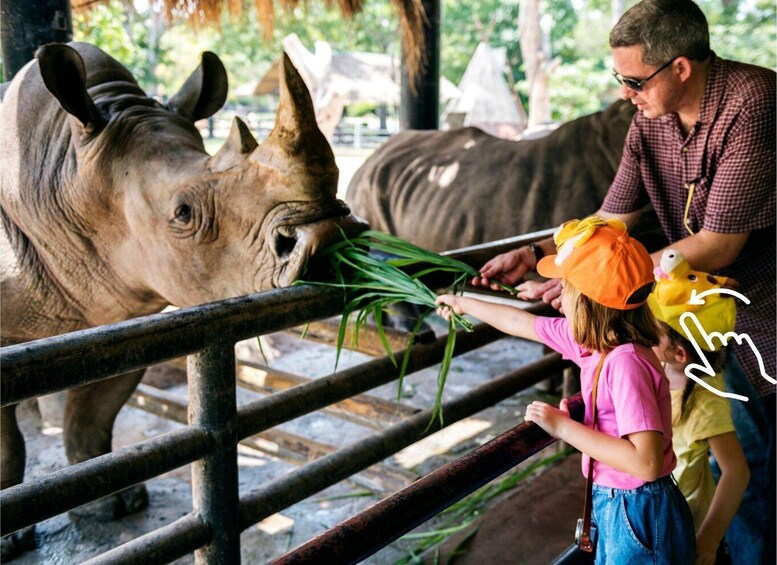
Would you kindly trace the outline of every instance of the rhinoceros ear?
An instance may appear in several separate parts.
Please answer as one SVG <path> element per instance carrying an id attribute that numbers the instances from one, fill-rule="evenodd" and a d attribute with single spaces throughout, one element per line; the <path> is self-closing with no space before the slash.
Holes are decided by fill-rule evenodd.
<path id="1" fill-rule="evenodd" d="M 234 117 L 229 135 L 224 143 L 217 153 L 210 160 L 208 166 L 214 172 L 223 172 L 237 165 L 241 162 L 259 145 L 251 133 L 247 125 L 239 117 Z"/>
<path id="2" fill-rule="evenodd" d="M 221 108 L 226 100 L 228 89 L 227 73 L 221 61 L 214 53 L 205 51 L 202 55 L 202 62 L 189 77 L 181 88 L 171 99 L 167 105 L 169 109 L 193 121 L 209 117 Z"/>
<path id="3" fill-rule="evenodd" d="M 80 121 L 83 126 L 93 131 L 101 130 L 105 123 L 105 119 L 100 113 L 87 91 L 86 80 L 86 72 L 83 60 L 76 50 L 64 44 L 50 44 L 39 48 L 36 54 L 42 78 L 46 87 L 59 102 L 63 109 Z"/>

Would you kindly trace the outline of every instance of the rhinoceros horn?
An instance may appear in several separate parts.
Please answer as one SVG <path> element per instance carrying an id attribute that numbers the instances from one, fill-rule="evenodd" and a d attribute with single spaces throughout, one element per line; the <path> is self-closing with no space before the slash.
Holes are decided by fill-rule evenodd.
<path id="1" fill-rule="evenodd" d="M 237 165 L 259 145 L 251 133 L 248 127 L 239 117 L 235 116 L 232 123 L 229 135 L 222 146 L 214 156 L 209 160 L 209 168 L 214 172 L 223 172 Z"/>
<path id="2" fill-rule="evenodd" d="M 298 178 L 314 176 L 326 182 L 316 183 L 332 185 L 331 179 L 334 174 L 334 185 L 328 188 L 336 190 L 337 169 L 331 147 L 316 123 L 314 107 L 306 85 L 288 56 L 284 53 L 279 75 L 280 99 L 274 128 L 266 140 L 254 151 L 251 158 L 281 170 L 285 174 Z"/>

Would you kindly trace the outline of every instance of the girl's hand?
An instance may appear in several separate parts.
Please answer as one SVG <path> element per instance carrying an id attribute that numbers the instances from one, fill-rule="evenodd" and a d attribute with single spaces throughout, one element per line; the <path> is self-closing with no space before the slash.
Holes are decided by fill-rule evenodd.
<path id="1" fill-rule="evenodd" d="M 560 404 L 558 409 L 546 403 L 539 401 L 533 401 L 526 409 L 524 421 L 534 422 L 550 435 L 556 439 L 560 439 L 559 435 L 561 428 L 566 420 L 570 419 L 567 400 L 563 399 Z"/>
<path id="2" fill-rule="evenodd" d="M 449 294 L 439 295 L 436 301 L 437 306 L 438 304 L 437 313 L 446 320 L 450 321 L 452 311 L 460 315 L 464 314 L 460 304 L 459 296 Z"/>
<path id="3" fill-rule="evenodd" d="M 714 565 L 716 561 L 717 548 L 719 544 L 707 536 L 702 536 L 696 535 L 696 565 Z"/>

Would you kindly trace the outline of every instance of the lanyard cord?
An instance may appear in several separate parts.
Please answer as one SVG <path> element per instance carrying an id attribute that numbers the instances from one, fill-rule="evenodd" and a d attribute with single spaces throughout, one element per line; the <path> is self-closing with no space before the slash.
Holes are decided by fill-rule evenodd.
<path id="1" fill-rule="evenodd" d="M 690 207 L 696 186 L 696 183 L 687 183 L 683 185 L 685 187 L 688 193 L 684 210 L 683 222 L 684 228 L 688 231 L 690 235 L 695 235 L 689 224 L 688 218 Z"/>

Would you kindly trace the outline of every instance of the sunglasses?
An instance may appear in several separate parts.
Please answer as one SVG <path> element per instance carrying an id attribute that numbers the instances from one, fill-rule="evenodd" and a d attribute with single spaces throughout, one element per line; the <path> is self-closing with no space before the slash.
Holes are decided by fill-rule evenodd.
<path id="1" fill-rule="evenodd" d="M 647 82 L 672 64 L 678 57 L 675 57 L 663 65 L 648 77 L 642 80 L 621 76 L 617 71 L 613 70 L 612 74 L 619 84 L 624 85 L 637 92 L 642 92 L 645 84 Z"/>

